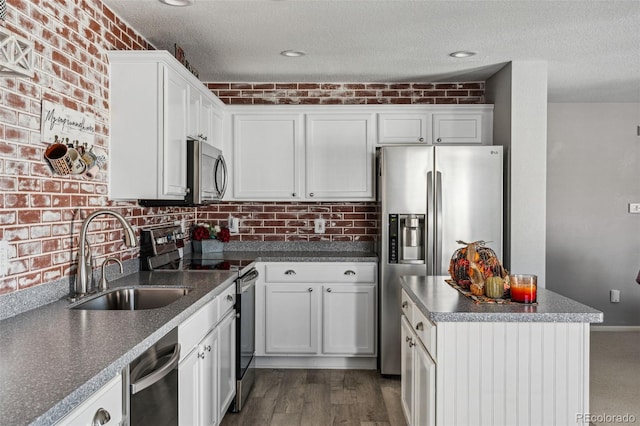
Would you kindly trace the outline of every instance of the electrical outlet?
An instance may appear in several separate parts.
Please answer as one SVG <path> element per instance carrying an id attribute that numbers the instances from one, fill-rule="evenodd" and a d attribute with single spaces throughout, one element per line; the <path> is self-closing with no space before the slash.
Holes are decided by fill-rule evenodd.
<path id="1" fill-rule="evenodd" d="M 228 221 L 228 227 L 230 232 L 233 233 L 238 233 L 239 231 L 239 220 L 241 219 L 231 216 L 229 216 Z"/>
<path id="2" fill-rule="evenodd" d="M 615 303 L 619 303 L 620 301 L 620 291 L 618 290 L 610 290 L 610 302 Z"/>
<path id="3" fill-rule="evenodd" d="M 325 219 L 321 218 L 314 220 L 314 232 L 317 234 L 324 234 L 325 232 L 325 228 L 326 222 L 325 224 Z"/>
<path id="4" fill-rule="evenodd" d="M 8 242 L 4 240 L 0 240 L 0 277 L 3 277 L 7 275 L 9 267 L 9 247 Z"/>
<path id="5" fill-rule="evenodd" d="M 629 213 L 633 213 L 638 214 L 640 213 L 640 203 L 629 203 Z"/>

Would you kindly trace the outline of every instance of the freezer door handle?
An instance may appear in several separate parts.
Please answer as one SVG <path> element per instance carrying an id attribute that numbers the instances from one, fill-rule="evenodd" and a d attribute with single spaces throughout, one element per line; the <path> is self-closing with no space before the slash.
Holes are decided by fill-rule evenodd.
<path id="1" fill-rule="evenodd" d="M 436 198 L 435 202 L 436 214 L 436 227 L 437 231 L 435 253 L 435 275 L 443 275 L 442 267 L 442 240 L 443 218 L 442 209 L 443 211 L 442 200 L 442 173 L 438 171 L 436 173 L 436 183 L 435 194 Z"/>
<path id="2" fill-rule="evenodd" d="M 427 275 L 434 275 L 434 238 L 433 234 L 434 230 L 434 222 L 433 217 L 434 213 L 433 198 L 433 172 L 429 171 L 427 174 L 427 202 L 427 207 L 426 242 L 426 255 Z"/>

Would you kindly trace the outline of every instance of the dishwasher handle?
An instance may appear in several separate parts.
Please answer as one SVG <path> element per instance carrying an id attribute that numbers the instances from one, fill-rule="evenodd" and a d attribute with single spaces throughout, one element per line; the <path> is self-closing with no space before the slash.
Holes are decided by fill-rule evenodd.
<path id="1" fill-rule="evenodd" d="M 131 395 L 135 394 L 151 386 L 161 380 L 171 372 L 178 364 L 180 356 L 180 351 L 181 347 L 178 342 L 173 348 L 173 352 L 169 360 L 162 366 L 155 370 L 151 373 L 143 377 L 134 383 L 131 384 Z"/>
<path id="2" fill-rule="evenodd" d="M 239 286 L 241 294 L 245 292 L 255 285 L 255 282 L 259 276 L 257 269 L 253 268 L 248 272 L 238 279 Z"/>

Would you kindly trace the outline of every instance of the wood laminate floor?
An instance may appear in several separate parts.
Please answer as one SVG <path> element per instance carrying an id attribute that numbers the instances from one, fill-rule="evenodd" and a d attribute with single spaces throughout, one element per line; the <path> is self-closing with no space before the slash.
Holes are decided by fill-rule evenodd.
<path id="1" fill-rule="evenodd" d="M 400 378 L 384 378 L 376 370 L 313 370 L 291 369 L 258 369 L 255 383 L 246 404 L 241 413 L 227 413 L 220 425 L 224 426 L 247 425 L 254 426 L 269 425 L 273 426 L 298 425 L 358 425 L 363 426 L 406 425 L 400 403 Z"/>

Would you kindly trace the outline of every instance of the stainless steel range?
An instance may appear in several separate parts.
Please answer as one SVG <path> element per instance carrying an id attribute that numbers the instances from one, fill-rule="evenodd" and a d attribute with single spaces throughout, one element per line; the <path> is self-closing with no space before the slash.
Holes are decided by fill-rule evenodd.
<path id="1" fill-rule="evenodd" d="M 237 271 L 238 275 L 236 281 L 236 314 L 239 322 L 236 328 L 236 376 L 237 382 L 235 399 L 231 406 L 232 411 L 237 412 L 241 410 L 252 387 L 254 380 L 255 334 L 255 284 L 259 274 L 253 266 L 253 260 L 231 255 L 223 252 L 212 255 L 183 257 L 180 248 L 184 246 L 184 236 L 179 225 L 168 226 L 145 229 L 141 231 L 141 247 L 140 266 L 141 270 L 165 271 L 202 270 L 224 270 Z"/>

